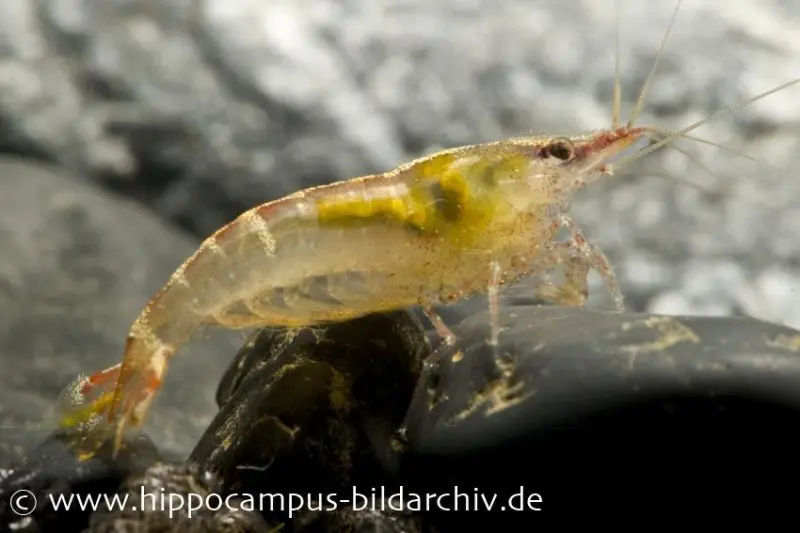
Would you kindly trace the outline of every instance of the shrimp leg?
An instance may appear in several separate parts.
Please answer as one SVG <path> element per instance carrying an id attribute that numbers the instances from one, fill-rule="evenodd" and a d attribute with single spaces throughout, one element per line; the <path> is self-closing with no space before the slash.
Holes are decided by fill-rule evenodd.
<path id="1" fill-rule="evenodd" d="M 496 261 L 491 261 L 489 266 L 490 270 L 489 280 L 487 289 L 490 318 L 490 337 L 487 343 L 492 347 L 494 354 L 494 359 L 498 360 L 498 350 L 500 325 L 499 314 L 499 288 L 501 281 L 502 274 L 501 265 Z"/>
<path id="2" fill-rule="evenodd" d="M 434 327 L 437 333 L 442 339 L 444 345 L 451 346 L 455 344 L 456 340 L 456 336 L 439 315 L 435 311 L 431 305 L 426 305 L 422 307 L 424 313 Z"/>
<path id="3" fill-rule="evenodd" d="M 495 357 L 497 354 L 498 338 L 500 329 L 499 320 L 499 287 L 501 283 L 502 271 L 500 263 L 496 261 L 490 261 L 489 266 L 489 280 L 487 284 L 487 289 L 489 302 L 490 320 L 490 335 L 488 342 L 495 352 Z M 448 346 L 454 345 L 456 341 L 456 336 L 435 311 L 431 305 L 426 305 L 422 308 L 424 313 L 434 327 L 437 333 L 442 339 L 443 345 Z"/>
<path id="4" fill-rule="evenodd" d="M 573 243 L 569 242 L 563 242 L 554 244 L 550 252 L 550 264 L 554 267 L 562 263 L 566 268 L 565 279 L 562 284 L 557 285 L 549 281 L 540 281 L 535 285 L 534 292 L 537 297 L 551 303 L 577 307 L 585 305 L 588 298 L 588 286 L 587 279 L 590 268 L 589 262 L 576 253 Z"/>
<path id="5" fill-rule="evenodd" d="M 583 232 L 569 215 L 562 213 L 557 218 L 558 225 L 569 230 L 571 234 L 569 241 L 565 243 L 558 243 L 551 249 L 549 261 L 551 267 L 561 264 L 565 264 L 566 270 L 565 281 L 561 286 L 557 287 L 548 282 L 540 282 L 536 295 L 549 302 L 573 306 L 580 306 L 585 305 L 588 295 L 588 272 L 593 267 L 600 275 L 606 284 L 614 303 L 616 310 L 620 312 L 625 310 L 623 298 L 618 281 L 607 257 L 597 246 L 589 243 Z"/>

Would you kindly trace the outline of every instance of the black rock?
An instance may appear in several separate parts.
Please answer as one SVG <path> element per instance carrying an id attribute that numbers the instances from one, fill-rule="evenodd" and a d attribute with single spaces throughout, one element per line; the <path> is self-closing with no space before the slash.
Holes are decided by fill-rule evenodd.
<path id="1" fill-rule="evenodd" d="M 393 436 L 402 422 L 420 371 L 422 358 L 430 353 L 422 327 L 410 312 L 398 312 L 369 316 L 348 322 L 315 329 L 264 329 L 254 334 L 236 357 L 218 390 L 220 411 L 192 454 L 190 460 L 219 475 L 226 490 L 252 493 L 343 494 L 352 486 L 369 487 L 388 483 L 397 466 L 398 452 Z M 306 526 L 320 517 L 303 515 L 304 509 L 290 517 Z M 284 509 L 275 516 L 290 518 Z"/>
<path id="2" fill-rule="evenodd" d="M 345 505 L 338 508 L 333 512 L 324 510 L 316 513 L 305 513 L 298 524 L 297 530 L 306 533 L 419 533 L 433 531 L 425 525 L 423 514 L 403 510 L 397 511 L 392 510 L 388 505 L 384 505 L 382 510 L 380 503 L 374 506 L 363 501 L 357 506 Z"/>
<path id="3" fill-rule="evenodd" d="M 119 490 L 119 498 L 125 498 L 126 505 L 122 509 L 105 507 L 92 514 L 88 533 L 267 533 L 272 530 L 259 514 L 257 501 L 249 501 L 229 495 L 221 495 L 221 483 L 212 473 L 203 471 L 195 465 L 157 464 L 140 473 L 128 477 Z"/>
<path id="4" fill-rule="evenodd" d="M 488 300 L 485 294 L 479 294 L 463 299 L 454 304 L 444 305 L 435 305 L 434 310 L 449 328 L 453 329 L 470 317 L 488 310 Z M 527 291 L 525 285 L 521 284 L 505 288 L 505 293 L 499 295 L 499 308 L 514 306 L 535 305 L 542 305 L 547 303 L 542 300 L 526 295 Z M 432 326 L 420 307 L 414 307 L 413 311 L 424 324 L 429 327 L 427 331 L 427 338 L 435 351 L 444 339 L 432 327 Z"/>
<path id="5" fill-rule="evenodd" d="M 642 512 L 685 516 L 696 511 L 707 517 L 742 507 L 776 512 L 791 498 L 784 485 L 800 474 L 796 459 L 800 437 L 800 331 L 751 319 L 727 317 L 671 317 L 550 307 L 521 306 L 503 309 L 498 358 L 487 345 L 488 314 L 477 314 L 455 328 L 459 341 L 454 349 L 441 348 L 426 367 L 408 413 L 406 424 L 407 450 L 399 473 L 407 491 L 447 493 L 444 504 L 453 507 L 452 491 L 460 490 L 459 507 L 486 508 L 479 498 L 497 496 L 493 513 L 447 512 L 435 507 L 428 516 L 443 531 L 459 531 L 465 526 L 501 528 L 522 521 L 527 529 L 552 519 L 582 519 L 603 513 L 616 515 L 618 525 Z M 527 508 L 522 512 L 511 512 L 512 506 Z"/>
<path id="6" fill-rule="evenodd" d="M 77 429 L 56 432 L 27 455 L 21 463 L 0 471 L 0 531 L 5 532 L 80 533 L 88 524 L 91 509 L 80 509 L 79 502 L 88 502 L 90 498 L 98 507 L 103 508 L 102 497 L 113 495 L 125 478 L 130 474 L 148 467 L 159 459 L 158 453 L 150 440 L 142 434 L 125 439 L 117 457 L 111 458 L 111 433 L 85 432 Z M 105 444 L 90 458 L 83 457 L 89 443 L 94 450 L 95 438 L 105 438 Z"/>

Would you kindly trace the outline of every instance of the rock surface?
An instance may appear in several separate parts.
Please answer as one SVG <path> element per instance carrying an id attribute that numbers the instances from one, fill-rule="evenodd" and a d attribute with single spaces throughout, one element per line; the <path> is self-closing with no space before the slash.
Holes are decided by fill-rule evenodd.
<path id="1" fill-rule="evenodd" d="M 104 495 L 113 495 L 129 476 L 149 467 L 160 458 L 152 443 L 144 436 L 140 435 L 125 440 L 119 454 L 115 459 L 111 459 L 108 446 L 101 449 L 101 453 L 85 461 L 78 458 L 85 450 L 82 445 L 95 436 L 79 431 L 57 431 L 25 455 L 24 462 L 12 464 L 8 469 L 0 469 L 0 532 L 36 533 L 58 531 L 66 533 L 80 532 L 89 526 L 90 509 L 80 509 L 78 501 L 86 502 L 90 499 L 96 502 Z"/>
<path id="2" fill-rule="evenodd" d="M 26 533 L 58 532 L 64 533 L 267 533 L 271 530 L 258 512 L 234 496 L 221 498 L 221 484 L 216 476 L 192 464 L 162 463 L 151 442 L 141 435 L 125 440 L 117 458 L 111 458 L 111 450 L 108 445 L 90 459 L 78 461 L 77 457 L 82 453 L 81 443 L 95 436 L 79 432 L 57 432 L 26 456 L 24 463 L 7 470 L 0 470 L 0 531 Z"/>
<path id="3" fill-rule="evenodd" d="M 427 364 L 406 419 L 407 451 L 399 472 L 406 490 L 453 494 L 456 487 L 464 494 L 460 509 L 486 508 L 483 501 L 476 503 L 473 495 L 498 496 L 492 513 L 436 511 L 427 516 L 433 524 L 453 531 L 467 526 L 501 528 L 523 519 L 535 524 L 612 515 L 621 523 L 644 514 L 689 517 L 692 513 L 705 517 L 727 515 L 733 500 L 747 492 L 749 510 L 772 508 L 777 514 L 793 508 L 793 501 L 777 478 L 800 474 L 793 457 L 800 442 L 800 333 L 796 330 L 750 319 L 726 317 L 669 317 L 639 314 L 599 313 L 582 309 L 518 306 L 503 311 L 498 364 L 486 343 L 488 315 L 478 313 L 455 328 L 460 341 L 454 349 L 439 351 Z"/>
<path id="4" fill-rule="evenodd" d="M 220 410 L 188 460 L 218 475 L 226 490 L 250 494 L 279 494 L 284 499 L 320 497 L 319 505 L 329 506 L 323 495 L 335 494 L 337 503 L 354 487 L 374 487 L 390 485 L 400 457 L 393 437 L 402 423 L 424 359 L 430 354 L 421 324 L 410 312 L 401 312 L 373 315 L 345 323 L 311 329 L 264 329 L 254 334 L 243 347 L 222 380 L 217 396 Z M 297 531 L 348 531 L 360 522 L 377 526 L 389 518 L 354 511 L 355 502 L 341 501 L 342 509 L 315 510 L 291 501 L 263 512 Z M 403 517 L 412 524 L 414 517 Z M 295 504 L 294 514 L 287 508 Z"/>
<path id="5" fill-rule="evenodd" d="M 158 464 L 129 477 L 122 483 L 119 491 L 121 497 L 127 496 L 129 505 L 123 510 L 104 509 L 92 514 L 87 533 L 163 532 L 168 533 L 269 533 L 273 531 L 256 510 L 248 509 L 241 499 L 234 497 L 224 499 L 220 497 L 221 483 L 213 474 L 189 465 Z"/>
<path id="6" fill-rule="evenodd" d="M 109 459 L 107 449 L 86 463 L 75 462 L 82 441 L 56 434 L 0 476 L 0 530 L 90 533 L 222 531 L 263 533 L 277 526 L 288 533 L 375 531 L 416 533 L 462 531 L 468 527 L 509 529 L 524 522 L 526 527 L 614 515 L 619 522 L 668 512 L 673 519 L 724 514 L 733 499 L 748 493 L 748 511 L 779 513 L 794 508 L 792 497 L 776 479 L 800 475 L 794 460 L 800 440 L 800 331 L 751 319 L 726 317 L 675 317 L 534 306 L 520 302 L 502 310 L 500 342 L 496 354 L 485 344 L 489 332 L 487 312 L 475 314 L 454 327 L 458 343 L 431 354 L 418 320 L 407 311 L 377 315 L 313 330 L 265 329 L 252 334 L 231 363 L 217 390 L 218 413 L 186 462 L 155 463 L 159 455 L 147 437 L 127 442 L 119 459 Z M 28 519 L 13 516 L 12 493 L 22 487 L 43 501 L 48 494 L 127 494 L 133 508 L 61 516 L 45 505 Z M 172 508 L 143 508 L 142 492 L 173 499 Z M 173 500 L 198 494 L 194 514 Z M 620 508 L 637 511 L 619 517 Z"/>
<path id="7" fill-rule="evenodd" d="M 108 0 L 99 7 L 92 0 L 8 0 L 0 8 L 0 116 L 8 126 L 0 141 L 5 150 L 49 158 L 140 200 L 158 214 L 203 237 L 246 208 L 309 185 L 385 170 L 433 149 L 536 132 L 570 132 L 604 127 L 609 123 L 616 20 L 613 1 L 576 1 L 567 10 L 559 0 L 523 4 L 514 0 L 432 3 L 421 0 L 394 0 L 378 4 L 324 0 L 212 0 L 192 1 Z M 653 176 L 660 171 L 707 185 L 713 180 L 701 167 L 677 152 L 664 151 L 629 169 L 636 179 L 617 178 L 583 193 L 576 204 L 577 219 L 612 258 L 632 308 L 668 313 L 749 314 L 800 326 L 800 314 L 792 293 L 800 284 L 796 230 L 799 213 L 797 86 L 696 132 L 787 169 L 785 174 L 718 150 L 684 141 L 740 200 L 714 198 Z M 683 3 L 642 120 L 674 129 L 798 75 L 800 62 L 800 9 L 797 3 L 778 0 L 730 3 L 723 0 L 688 0 Z M 673 2 L 644 3 L 620 2 L 623 102 L 629 110 L 650 67 L 672 10 Z M 779 208 L 766 209 L 753 201 L 756 196 L 777 200 Z"/>

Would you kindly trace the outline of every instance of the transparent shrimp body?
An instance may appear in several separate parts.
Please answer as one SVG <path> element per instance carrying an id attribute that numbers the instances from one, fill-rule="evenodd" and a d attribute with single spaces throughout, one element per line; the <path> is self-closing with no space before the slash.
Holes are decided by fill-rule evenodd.
<path id="1" fill-rule="evenodd" d="M 249 210 L 208 238 L 151 300 L 131 328 L 122 363 L 84 379 L 73 398 L 96 397 L 87 403 L 77 402 L 65 411 L 64 424 L 74 424 L 105 412 L 122 427 L 129 423 L 140 426 L 165 374 L 169 359 L 203 325 L 242 328 L 261 326 L 308 326 L 346 320 L 372 313 L 422 304 L 444 335 L 448 332 L 430 308 L 488 290 L 491 285 L 545 272 L 560 264 L 568 265 L 568 287 L 541 286 L 541 296 L 555 302 L 578 305 L 585 301 L 588 268 L 595 266 L 608 281 L 618 304 L 622 300 L 611 270 L 601 253 L 588 245 L 565 212 L 572 194 L 594 177 L 607 171 L 606 160 L 646 134 L 642 128 L 622 128 L 579 137 L 531 137 L 457 148 L 419 159 L 390 172 L 309 189 Z M 565 226 L 573 232 L 570 241 L 555 243 L 556 232 Z"/>

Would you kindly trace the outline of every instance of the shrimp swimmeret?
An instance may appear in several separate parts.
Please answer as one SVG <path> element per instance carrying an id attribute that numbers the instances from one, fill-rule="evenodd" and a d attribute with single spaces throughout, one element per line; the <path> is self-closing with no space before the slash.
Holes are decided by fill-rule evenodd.
<path id="1" fill-rule="evenodd" d="M 432 309 L 436 304 L 453 302 L 479 293 L 488 293 L 492 318 L 491 345 L 497 346 L 497 286 L 544 274 L 561 265 L 566 274 L 562 283 L 539 281 L 535 290 L 541 299 L 559 305 L 583 306 L 588 298 L 587 275 L 593 269 L 601 275 L 618 311 L 623 309 L 623 298 L 613 270 L 603 252 L 590 243 L 568 213 L 572 196 L 587 185 L 613 173 L 609 160 L 641 140 L 651 141 L 647 147 L 620 160 L 612 169 L 617 169 L 719 117 L 799 82 L 800 77 L 675 132 L 635 124 L 680 5 L 678 1 L 652 69 L 628 122 L 620 125 L 619 75 L 615 77 L 613 120 L 609 129 L 573 136 L 539 135 L 448 149 L 413 161 L 388 172 L 311 188 L 248 210 L 206 239 L 193 255 L 184 262 L 146 306 L 130 329 L 121 363 L 86 378 L 74 386 L 75 395 L 61 422 L 65 426 L 106 418 L 116 425 L 115 453 L 119 448 L 124 427 L 140 428 L 165 375 L 170 360 L 202 325 L 230 328 L 319 325 L 420 304 L 446 343 L 454 343 L 454 335 Z M 558 241 L 556 233 L 565 228 L 570 237 Z"/>

